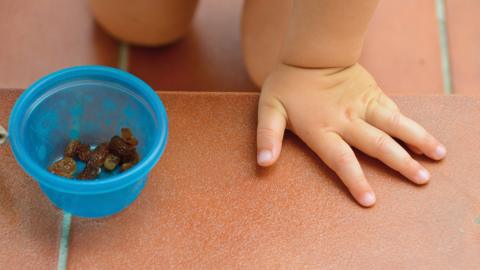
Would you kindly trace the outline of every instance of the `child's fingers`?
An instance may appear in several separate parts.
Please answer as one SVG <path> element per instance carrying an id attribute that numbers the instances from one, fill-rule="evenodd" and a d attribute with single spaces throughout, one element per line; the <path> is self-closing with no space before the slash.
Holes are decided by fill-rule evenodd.
<path id="1" fill-rule="evenodd" d="M 281 150 L 283 137 L 286 126 L 286 120 L 285 115 L 281 112 L 280 108 L 260 102 L 258 112 L 257 139 L 257 163 L 262 166 L 271 166 L 278 158 Z"/>
<path id="2" fill-rule="evenodd" d="M 425 184 L 430 178 L 429 172 L 410 156 L 407 151 L 400 146 L 394 139 L 384 132 L 370 125 L 362 120 L 358 119 L 352 123 L 348 130 L 343 136 L 348 143 L 369 155 L 380 160 L 393 169 L 399 172 L 409 179 L 418 184 Z"/>
<path id="3" fill-rule="evenodd" d="M 383 106 L 388 109 L 389 109 L 394 112 L 399 112 L 399 109 L 395 102 L 385 95 L 381 95 L 377 101 L 378 104 Z M 419 148 L 413 145 L 406 143 L 404 144 L 413 152 L 418 155 L 422 155 L 423 153 Z"/>
<path id="4" fill-rule="evenodd" d="M 308 138 L 302 138 L 317 155 L 340 177 L 358 203 L 365 207 L 369 207 L 374 205 L 376 200 L 374 193 L 366 179 L 358 161 L 351 147 L 337 134 L 333 132 L 327 132 L 313 131 L 313 129 Z"/>
<path id="5" fill-rule="evenodd" d="M 420 151 L 432 159 L 439 160 L 445 157 L 446 153 L 445 147 L 441 144 L 419 124 L 400 113 L 400 112 L 391 110 L 380 105 L 372 106 L 366 117 L 366 121 L 378 128 L 399 139 L 410 145 L 414 146 L 420 150 Z"/>
<path id="6" fill-rule="evenodd" d="M 415 146 L 408 144 L 405 145 L 413 152 L 418 155 L 422 155 L 423 153 L 420 149 Z"/>
<path id="7" fill-rule="evenodd" d="M 392 100 L 387 96 L 383 94 L 382 94 L 377 101 L 378 104 L 382 105 L 387 108 L 391 109 L 393 111 L 399 111 L 399 109 L 395 102 Z"/>

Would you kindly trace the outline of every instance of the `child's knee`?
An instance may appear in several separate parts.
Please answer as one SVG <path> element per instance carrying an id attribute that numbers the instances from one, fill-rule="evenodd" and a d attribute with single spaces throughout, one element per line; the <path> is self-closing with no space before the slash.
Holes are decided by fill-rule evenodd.
<path id="1" fill-rule="evenodd" d="M 149 46 L 156 46 L 170 43 L 182 37 L 188 31 L 198 0 L 137 0 L 133 1 L 129 0 L 90 0 L 92 10 L 97 21 L 103 28 L 115 37 L 123 41 L 134 44 Z"/>

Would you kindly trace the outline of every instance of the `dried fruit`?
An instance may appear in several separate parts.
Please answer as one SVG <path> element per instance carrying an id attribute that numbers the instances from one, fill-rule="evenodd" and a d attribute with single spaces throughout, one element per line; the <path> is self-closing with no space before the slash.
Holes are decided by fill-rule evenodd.
<path id="1" fill-rule="evenodd" d="M 76 162 L 70 157 L 66 157 L 53 163 L 48 169 L 51 173 L 68 178 L 72 177 L 76 170 Z"/>
<path id="2" fill-rule="evenodd" d="M 110 151 L 114 154 L 122 158 L 126 156 L 130 155 L 135 151 L 135 147 L 127 143 L 121 138 L 119 136 L 115 136 L 111 138 L 109 146 Z"/>
<path id="3" fill-rule="evenodd" d="M 92 166 L 87 164 L 87 165 L 84 169 L 76 178 L 78 179 L 87 180 L 91 180 L 96 179 L 99 174 L 100 174 L 101 170 L 100 168 Z"/>
<path id="4" fill-rule="evenodd" d="M 138 152 L 135 150 L 131 155 L 125 156 L 122 158 L 122 162 L 121 169 L 122 172 L 129 169 L 138 163 L 140 159 Z"/>
<path id="5" fill-rule="evenodd" d="M 92 180 L 97 178 L 101 172 L 102 168 L 111 171 L 115 170 L 119 165 L 122 172 L 131 168 L 141 160 L 136 148 L 138 141 L 134 136 L 129 128 L 121 128 L 121 136 L 113 136 L 109 142 L 100 144 L 92 151 L 90 145 L 86 144 L 82 144 L 79 140 L 71 140 L 64 150 L 64 158 L 51 165 L 48 169 L 53 173 L 62 176 L 72 178 L 77 168 L 74 158 L 86 163 L 85 169 L 74 178 L 79 179 L 87 179 Z"/>
<path id="6" fill-rule="evenodd" d="M 79 144 L 76 149 L 76 157 L 80 160 L 86 162 L 88 161 L 90 154 L 90 146 L 86 144 Z"/>
<path id="7" fill-rule="evenodd" d="M 122 172 L 127 170 L 131 168 L 136 164 L 132 163 L 123 163 L 121 166 L 120 171 Z"/>
<path id="8" fill-rule="evenodd" d="M 121 138 L 127 143 L 132 146 L 136 146 L 138 145 L 138 141 L 133 135 L 130 129 L 128 128 L 122 128 L 121 131 Z"/>
<path id="9" fill-rule="evenodd" d="M 110 170 L 108 171 L 113 171 L 120 162 L 120 158 L 119 157 L 112 154 L 109 154 L 106 158 L 104 164 L 105 169 Z"/>
<path id="10" fill-rule="evenodd" d="M 64 155 L 65 157 L 69 157 L 74 158 L 76 155 L 77 149 L 80 144 L 81 144 L 79 140 L 73 140 L 69 142 L 64 151 Z"/>
<path id="11" fill-rule="evenodd" d="M 103 143 L 98 146 L 95 149 L 90 155 L 88 159 L 88 163 L 90 166 L 99 168 L 103 165 L 108 154 L 109 154 L 108 143 Z"/>
<path id="12" fill-rule="evenodd" d="M 122 157 L 122 163 L 130 163 L 137 164 L 139 162 L 140 158 L 138 153 L 135 148 L 134 152 L 126 156 Z"/>

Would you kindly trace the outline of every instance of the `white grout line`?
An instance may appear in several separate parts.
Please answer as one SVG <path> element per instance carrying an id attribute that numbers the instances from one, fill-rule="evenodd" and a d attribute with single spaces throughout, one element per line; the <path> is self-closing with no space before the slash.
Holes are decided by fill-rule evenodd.
<path id="1" fill-rule="evenodd" d="M 5 143 L 7 141 L 8 133 L 6 129 L 1 125 L 0 126 L 0 145 Z"/>
<path id="2" fill-rule="evenodd" d="M 126 71 L 128 70 L 129 50 L 129 46 L 128 44 L 124 42 L 121 42 L 120 41 L 118 51 L 119 49 L 118 64 L 118 68 L 122 69 L 122 70 Z"/>
<path id="3" fill-rule="evenodd" d="M 59 270 L 66 270 L 67 268 L 68 249 L 69 239 L 71 220 L 71 214 L 66 212 L 63 212 L 63 218 L 61 231 L 61 235 L 59 247 L 59 252 L 57 268 Z"/>
<path id="4" fill-rule="evenodd" d="M 71 221 L 72 217 L 70 213 L 63 212 L 63 217 L 62 224 L 60 241 L 59 246 L 59 251 L 57 267 L 58 270 L 67 270 L 67 265 L 69 240 Z M 128 67 L 129 47 L 127 43 L 121 42 L 118 49 L 119 53 L 118 58 L 118 68 L 127 71 Z"/>
<path id="5" fill-rule="evenodd" d="M 448 95 L 454 92 L 452 84 L 452 80 L 451 71 L 449 51 L 448 44 L 448 35 L 446 23 L 445 6 L 445 0 L 436 0 L 436 11 L 439 28 L 440 43 L 441 63 L 444 91 Z"/>

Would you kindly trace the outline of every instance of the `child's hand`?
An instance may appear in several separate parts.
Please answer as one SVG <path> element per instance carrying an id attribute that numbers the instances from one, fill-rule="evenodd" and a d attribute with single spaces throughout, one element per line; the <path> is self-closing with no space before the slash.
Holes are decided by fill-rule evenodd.
<path id="1" fill-rule="evenodd" d="M 418 124 L 400 113 L 395 103 L 383 93 L 369 73 L 358 64 L 345 68 L 307 69 L 279 64 L 270 74 L 264 84 L 259 102 L 257 143 L 258 153 L 258 163 L 263 166 L 269 166 L 279 158 L 284 130 L 287 128 L 299 136 L 330 168 L 334 170 L 348 188 L 355 199 L 363 206 L 372 206 L 375 202 L 375 195 L 366 179 L 350 145 L 379 160 L 417 184 L 426 184 L 430 177 L 429 172 L 410 156 L 392 137 L 398 138 L 406 143 L 411 150 L 437 160 L 442 159 L 447 151 L 437 140 Z"/>

